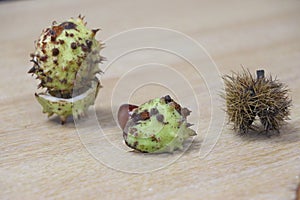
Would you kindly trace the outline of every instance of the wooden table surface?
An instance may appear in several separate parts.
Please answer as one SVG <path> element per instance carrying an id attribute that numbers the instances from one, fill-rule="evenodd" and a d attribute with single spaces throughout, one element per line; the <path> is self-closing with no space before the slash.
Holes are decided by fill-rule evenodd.
<path id="1" fill-rule="evenodd" d="M 300 111 L 300 1 L 295 0 L 211 1 L 104 1 L 44 0 L 46 1 L 8 1 L 0 2 L 0 50 L 0 199 L 178 199 L 294 199 L 296 186 L 299 181 L 300 171 Z M 79 14 L 85 15 L 89 27 L 102 29 L 97 39 L 106 42 L 106 48 L 100 53 L 107 58 L 106 64 L 100 66 L 105 72 L 101 79 L 103 85 L 94 107 L 96 112 L 91 108 L 89 117 L 82 120 L 87 126 L 81 126 L 81 121 L 76 124 L 70 119 L 66 125 L 61 126 L 57 117 L 48 119 L 34 97 L 37 81 L 27 73 L 31 66 L 29 54 L 34 51 L 34 43 L 43 29 L 54 20 L 60 21 Z M 280 135 L 269 138 L 257 134 L 241 137 L 233 133 L 229 126 L 217 126 L 213 128 L 222 130 L 216 144 L 206 157 L 201 157 L 200 149 L 205 140 L 211 120 L 223 121 L 224 114 L 211 115 L 212 109 L 221 110 L 218 104 L 211 106 L 209 92 L 216 93 L 222 89 L 218 84 L 220 75 L 241 69 L 241 64 L 254 73 L 256 69 L 262 68 L 276 76 L 290 87 L 293 103 L 291 118 L 286 126 L 282 128 Z M 188 107 L 197 109 L 191 94 L 182 80 L 187 80 L 191 84 L 199 103 L 199 119 L 196 110 L 191 117 L 198 134 L 187 151 L 170 154 L 152 155 L 133 153 L 122 143 L 121 131 L 113 118 L 118 104 L 131 94 L 130 102 L 139 103 L 166 93 L 172 94 Z M 202 78 L 193 71 L 190 64 L 181 57 L 155 49 L 146 49 L 123 55 L 114 62 L 115 56 L 119 56 L 126 50 L 134 50 L 139 39 L 144 40 L 150 30 L 167 30 L 172 36 L 146 39 L 149 44 L 165 44 L 172 49 L 183 50 L 200 66 L 200 71 L 211 70 L 211 76 L 205 72 Z M 172 79 L 169 85 L 155 83 L 142 86 L 133 91 L 128 88 L 132 77 L 151 77 L 154 73 L 153 69 L 172 70 L 186 79 Z M 188 46 L 175 38 L 182 33 L 196 41 L 208 52 L 220 73 L 216 75 L 208 56 L 190 51 Z M 131 71 L 135 66 L 156 62 L 141 71 Z M 161 27 L 161 29 L 151 29 L 143 35 L 136 28 L 142 27 Z M 160 71 L 156 76 L 165 81 L 169 75 Z M 122 38 L 124 31 L 136 29 L 133 34 Z M 210 135 L 218 136 L 218 132 L 210 131 Z M 94 121 L 90 122 L 96 115 L 96 127 Z M 206 87 L 205 81 L 211 85 Z"/>

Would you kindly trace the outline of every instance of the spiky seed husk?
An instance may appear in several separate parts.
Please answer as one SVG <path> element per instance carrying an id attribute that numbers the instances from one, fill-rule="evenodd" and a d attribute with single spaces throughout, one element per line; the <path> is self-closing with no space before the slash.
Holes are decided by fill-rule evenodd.
<path id="1" fill-rule="evenodd" d="M 296 189 L 296 196 L 295 200 L 300 200 L 300 183 L 298 183 L 298 185 Z"/>
<path id="2" fill-rule="evenodd" d="M 231 75 L 225 75 L 223 78 L 225 85 L 225 93 L 223 96 L 226 102 L 226 111 L 229 118 L 229 122 L 233 123 L 233 128 L 240 133 L 247 133 L 249 129 L 258 130 L 253 124 L 257 116 L 258 116 L 265 132 L 269 134 L 271 130 L 279 132 L 279 130 L 286 120 L 289 119 L 291 100 L 288 95 L 289 91 L 287 86 L 275 79 L 271 76 L 267 78 L 264 75 L 264 70 L 257 70 L 257 78 L 254 78 L 248 70 L 243 69 L 242 73 L 234 73 Z"/>
<path id="3" fill-rule="evenodd" d="M 191 113 L 187 108 L 183 108 L 178 104 L 168 95 L 167 96 L 153 99 L 132 110 L 133 114 L 131 115 L 124 128 L 123 135 L 125 142 L 128 146 L 138 151 L 148 153 L 153 153 L 172 152 L 178 149 L 183 149 L 183 142 L 188 138 L 196 135 L 195 131 L 189 128 L 192 124 L 187 123 L 187 116 Z"/>
<path id="4" fill-rule="evenodd" d="M 72 18 L 59 24 L 55 22 L 49 27 L 43 30 L 38 40 L 35 44 L 35 52 L 31 54 L 33 66 L 28 72 L 34 74 L 40 81 L 38 88 L 44 89 L 45 91 L 36 95 L 37 100 L 42 106 L 44 111 L 50 116 L 55 113 L 60 116 L 63 122 L 66 120 L 67 116 L 72 115 L 72 109 L 75 104 L 80 105 L 92 105 L 96 97 L 92 95 L 94 99 L 90 99 L 91 95 L 83 96 L 90 92 L 97 94 L 101 85 L 96 75 L 102 72 L 97 65 L 104 59 L 99 53 L 102 48 L 102 44 L 95 39 L 95 35 L 99 29 L 90 30 L 86 26 L 86 22 L 84 22 L 84 17 L 79 16 L 76 20 Z M 75 117 L 81 115 L 85 112 L 87 108 L 79 108 L 80 112 L 75 112 Z M 77 102 L 71 100 L 74 99 L 78 100 L 80 98 L 74 98 L 80 95 L 85 98 L 79 100 L 85 102 Z"/>

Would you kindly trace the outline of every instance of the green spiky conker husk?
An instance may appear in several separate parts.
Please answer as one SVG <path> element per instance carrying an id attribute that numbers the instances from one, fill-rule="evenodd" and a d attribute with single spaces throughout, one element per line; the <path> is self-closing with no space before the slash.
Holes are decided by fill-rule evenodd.
<path id="1" fill-rule="evenodd" d="M 42 106 L 44 111 L 51 115 L 54 113 L 59 115 L 64 122 L 65 117 L 72 114 L 72 110 L 66 109 L 72 107 L 72 105 L 67 99 L 71 99 L 92 89 L 97 95 L 100 86 L 96 87 L 92 86 L 94 81 L 101 85 L 96 76 L 101 71 L 97 65 L 104 59 L 99 53 L 102 47 L 101 43 L 95 39 L 95 35 L 99 29 L 90 30 L 86 27 L 86 23 L 83 21 L 83 17 L 80 16 L 75 19 L 72 18 L 59 24 L 57 22 L 53 22 L 52 26 L 43 30 L 39 38 L 35 43 L 35 52 L 30 55 L 34 64 L 28 72 L 35 75 L 40 81 L 39 88 L 43 88 L 47 91 L 36 95 L 37 99 Z M 59 102 L 63 101 L 65 106 L 63 108 L 48 102 L 49 98 L 45 97 L 48 95 Z M 95 100 L 96 96 L 95 95 L 93 101 L 87 97 L 86 98 L 84 105 L 90 105 Z M 87 110 L 82 108 L 81 108 L 78 110 Z"/>
<path id="2" fill-rule="evenodd" d="M 183 108 L 173 100 L 168 95 L 161 98 L 157 98 L 149 101 L 141 105 L 137 108 L 132 111 L 133 112 L 125 126 L 123 132 L 123 136 L 126 144 L 130 147 L 141 152 L 153 153 L 172 152 L 177 149 L 182 149 L 184 141 L 191 136 L 197 135 L 194 131 L 188 127 L 192 125 L 188 123 L 186 117 L 191 113 L 187 108 Z"/>

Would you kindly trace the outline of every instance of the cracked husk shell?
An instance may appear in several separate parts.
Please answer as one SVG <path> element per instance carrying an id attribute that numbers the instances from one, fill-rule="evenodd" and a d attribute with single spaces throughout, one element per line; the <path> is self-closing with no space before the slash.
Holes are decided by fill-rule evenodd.
<path id="1" fill-rule="evenodd" d="M 183 149 L 183 143 L 188 138 L 196 135 L 195 131 L 189 128 L 192 125 L 188 123 L 186 118 L 191 112 L 186 108 L 182 108 L 168 95 L 161 98 L 157 98 L 149 101 L 132 110 L 132 113 L 123 130 L 123 138 L 128 146 L 138 151 L 142 152 L 153 153 L 172 152 L 178 149 Z"/>

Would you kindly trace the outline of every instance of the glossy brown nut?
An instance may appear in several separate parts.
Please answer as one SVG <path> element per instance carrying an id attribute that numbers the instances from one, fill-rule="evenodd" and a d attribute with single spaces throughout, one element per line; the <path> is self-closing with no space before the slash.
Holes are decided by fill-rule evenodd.
<path id="1" fill-rule="evenodd" d="M 133 109 L 138 108 L 138 106 L 130 104 L 124 104 L 120 106 L 118 112 L 118 121 L 119 125 L 122 129 L 122 131 L 125 127 L 128 120 Z"/>

